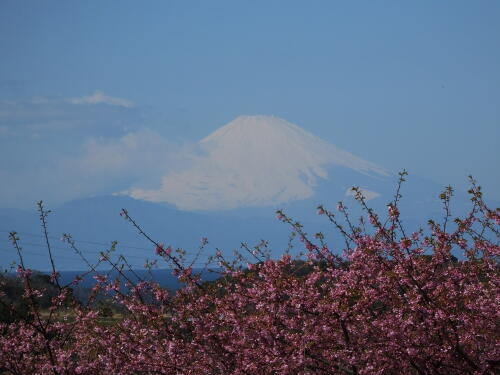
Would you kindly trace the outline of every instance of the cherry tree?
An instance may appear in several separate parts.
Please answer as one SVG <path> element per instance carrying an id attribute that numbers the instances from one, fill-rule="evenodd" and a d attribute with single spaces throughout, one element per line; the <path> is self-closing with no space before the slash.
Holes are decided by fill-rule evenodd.
<path id="1" fill-rule="evenodd" d="M 400 188 L 406 174 L 402 172 L 395 197 L 384 216 L 369 208 L 360 189 L 354 188 L 355 195 L 365 214 L 354 223 L 344 204 L 339 203 L 335 212 L 320 205 L 317 212 L 331 222 L 343 239 L 344 249 L 331 249 L 320 232 L 310 237 L 300 224 L 281 211 L 277 211 L 277 218 L 290 226 L 305 252 L 305 257 L 298 258 L 286 253 L 278 259 L 272 259 L 266 251 L 264 243 L 253 249 L 244 247 L 252 261 L 230 261 L 218 250 L 213 257 L 224 270 L 215 282 L 203 282 L 180 254 L 149 237 L 125 209 L 120 214 L 151 242 L 154 252 L 168 263 L 185 286 L 173 294 L 153 282 L 132 282 L 123 271 L 124 260 L 113 261 L 110 252 L 103 253 L 99 261 L 120 272 L 123 278 L 111 279 L 99 273 L 92 263 L 88 261 L 89 270 L 95 274 L 96 281 L 91 298 L 99 293 L 106 293 L 127 312 L 113 324 L 104 324 L 91 304 L 72 303 L 71 309 L 64 310 L 71 285 L 61 285 L 54 265 L 52 277 L 60 292 L 53 300 L 47 317 L 37 306 L 37 300 L 45 291 L 34 289 L 30 282 L 30 270 L 24 265 L 19 238 L 13 232 L 11 238 L 20 258 L 18 273 L 24 284 L 24 297 L 30 309 L 29 317 L 0 325 L 0 371 L 15 374 L 369 374 L 488 374 L 500 371 L 499 242 L 500 210 L 487 208 L 480 187 L 472 180 L 471 196 L 472 208 L 466 217 L 451 220 L 450 207 L 453 190 L 449 187 L 440 195 L 444 208 L 443 222 L 428 221 L 426 230 L 406 234 L 399 213 Z M 65 235 L 66 243 L 82 256 L 71 236 Z M 41 217 L 46 218 L 44 207 L 40 205 Z"/>

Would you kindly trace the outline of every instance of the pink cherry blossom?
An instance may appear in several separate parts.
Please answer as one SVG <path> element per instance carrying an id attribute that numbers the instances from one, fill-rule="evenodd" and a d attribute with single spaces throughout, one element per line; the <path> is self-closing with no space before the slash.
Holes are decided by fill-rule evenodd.
<path id="1" fill-rule="evenodd" d="M 293 226 L 301 245 L 307 247 L 306 259 L 288 254 L 246 265 L 221 262 L 225 269 L 218 281 L 202 284 L 194 269 L 171 257 L 161 257 L 185 286 L 173 294 L 153 281 L 129 282 L 126 291 L 118 281 L 100 274 L 94 276 L 97 282 L 88 304 L 73 303 L 67 308 L 70 290 L 65 287 L 53 298 L 50 309 L 42 314 L 38 306 L 47 291 L 32 287 L 33 272 L 23 266 L 18 267 L 18 276 L 22 282 L 28 315 L 0 323 L 0 368 L 8 374 L 280 374 L 452 374 L 494 374 L 500 371 L 500 348 L 498 344 L 500 321 L 499 224 L 495 212 L 487 209 L 480 194 L 473 191 L 477 202 L 469 215 L 456 221 L 453 229 L 431 221 L 427 231 L 405 233 L 393 221 L 384 226 L 373 213 L 368 211 L 373 228 L 353 228 L 349 233 L 338 223 L 334 222 L 345 243 L 315 244 L 299 226 Z M 109 298 L 121 312 L 111 324 L 104 322 L 95 307 L 97 293 Z M 170 255 L 172 249 L 157 245 L 154 251 L 159 255 Z M 390 219 L 398 220 L 399 210 L 396 204 L 389 212 Z M 280 219 L 289 224 L 293 222 L 280 211 Z M 10 312 L 18 307 L 5 303 Z"/>

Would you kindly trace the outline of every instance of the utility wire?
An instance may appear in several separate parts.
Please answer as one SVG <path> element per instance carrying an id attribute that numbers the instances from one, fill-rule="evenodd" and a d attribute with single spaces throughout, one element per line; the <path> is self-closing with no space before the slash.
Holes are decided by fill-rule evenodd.
<path id="1" fill-rule="evenodd" d="M 162 260 L 155 255 L 151 248 L 141 247 L 123 244 L 119 242 L 117 248 L 121 248 L 146 251 L 153 259 L 149 259 L 150 260 Z M 77 244 L 85 244 L 97 246 L 103 246 L 109 248 L 112 243 L 107 243 L 85 240 L 80 240 L 72 237 Z M 69 247 L 52 246 L 53 249 L 66 251 L 70 254 L 75 255 L 75 257 L 71 257 L 58 254 L 56 256 L 61 259 L 72 260 L 76 259 L 76 254 L 70 251 Z M 26 232 L 19 232 L 15 231 L 20 237 L 27 236 L 43 239 L 42 234 L 38 234 Z M 46 248 L 46 245 L 38 243 L 34 243 L 21 241 L 20 244 L 23 246 L 32 246 L 42 248 Z M 126 255 L 125 259 L 139 259 L 144 261 L 149 260 L 146 256 L 143 257 L 138 255 Z M 47 254 L 23 250 L 23 254 L 34 256 L 47 256 Z M 83 250 L 83 254 L 90 254 L 101 255 L 102 251 Z M 196 252 L 188 252 L 183 250 L 185 255 L 200 256 L 207 256 L 207 254 L 199 254 Z M 206 266 L 207 262 L 194 262 L 192 266 Z M 50 240 L 60 241 L 60 238 L 53 236 L 48 236 Z M 225 260 L 230 262 L 236 258 L 234 257 L 225 257 Z M 0 229 L 0 233 L 11 233 L 12 231 Z M 9 250 L 0 248 L 0 251 L 9 252 Z M 143 269 L 144 264 L 136 266 Z"/>
<path id="2" fill-rule="evenodd" d="M 75 242 L 78 243 L 96 245 L 109 247 L 111 243 L 105 243 L 86 240 L 80 240 L 76 238 L 72 237 Z M 151 248 L 139 247 L 137 246 L 125 245 L 118 241 L 118 247 L 133 249 L 138 250 L 151 251 Z M 25 232 L 15 232 L 20 236 L 27 236 L 43 238 L 42 234 L 37 234 Z M 49 236 L 48 238 L 53 240 L 60 241 L 60 238 L 53 236 Z M 196 252 L 186 252 L 186 254 L 191 255 L 196 255 Z M 0 230 L 0 232 L 5 233 L 10 233 L 13 231 Z M 30 244 L 23 242 L 21 242 L 28 245 Z M 39 245 L 34 245 L 37 246 Z"/>
<path id="3" fill-rule="evenodd" d="M 47 256 L 46 253 L 39 252 L 27 251 L 23 249 L 23 254 L 29 255 L 40 256 Z M 132 258 L 139 259 L 145 261 L 147 257 L 143 257 L 135 255 L 128 255 L 124 258 Z M 76 254 L 74 257 L 69 257 L 64 255 L 57 254 L 57 258 L 66 259 L 70 259 L 74 260 L 76 258 Z M 34 246 L 44 248 L 45 246 L 41 244 L 25 243 L 23 245 Z M 100 256 L 101 252 L 89 251 L 85 251 L 85 253 L 90 253 L 95 254 Z M 207 263 L 201 262 L 197 262 L 192 265 L 203 265 Z M 0 250 L 7 253 L 12 251 L 6 249 L 0 248 Z M 60 247 L 52 247 L 55 249 L 69 250 L 68 249 Z M 226 260 L 231 260 L 231 258 L 226 258 Z M 160 260 L 157 256 L 155 259 Z M 69 252 L 68 253 L 73 255 L 73 253 Z M 14 252 L 11 254 L 15 256 Z M 116 256 L 119 256 L 118 252 Z"/>
<path id="4" fill-rule="evenodd" d="M 45 253 L 27 252 L 29 251 L 24 251 L 21 253 L 31 256 L 38 256 L 47 257 L 47 254 Z M 78 257 L 72 257 L 63 255 L 59 255 L 55 254 L 58 259 L 74 260 Z M 207 263 L 201 262 L 197 262 L 192 265 L 196 265 L 197 266 L 204 265 Z M 147 259 L 139 257 L 134 257 L 132 258 L 140 259 L 144 261 Z M 11 252 L 8 250 L 4 249 L 0 249 L 0 251 L 5 252 Z M 13 257 L 15 257 L 15 253 L 12 253 Z M 129 257 L 125 256 L 126 260 Z M 140 266 L 143 267 L 143 264 Z M 2 258 L 4 258 L 3 255 Z"/>

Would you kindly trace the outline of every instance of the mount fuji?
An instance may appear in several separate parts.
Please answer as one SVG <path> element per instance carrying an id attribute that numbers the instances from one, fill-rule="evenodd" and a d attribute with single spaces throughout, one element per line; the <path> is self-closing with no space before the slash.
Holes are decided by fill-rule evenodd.
<path id="1" fill-rule="evenodd" d="M 312 197 L 321 181 L 335 179 L 335 175 L 329 176 L 328 167 L 343 167 L 363 175 L 386 179 L 390 174 L 381 167 L 338 148 L 309 133 L 297 126 L 277 117 L 265 116 L 240 116 L 199 142 L 199 146 L 204 152 L 189 169 L 163 177 L 161 187 L 156 190 L 135 189 L 129 192 L 130 197 L 155 202 L 168 202 L 183 210 L 227 210 L 244 207 L 263 207 L 303 200 Z M 379 197 L 379 193 L 365 189 L 367 199 Z"/>

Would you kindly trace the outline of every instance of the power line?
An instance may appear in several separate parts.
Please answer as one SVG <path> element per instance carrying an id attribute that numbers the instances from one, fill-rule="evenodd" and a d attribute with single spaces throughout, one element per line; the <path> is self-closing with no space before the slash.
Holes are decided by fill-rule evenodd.
<path id="1" fill-rule="evenodd" d="M 29 252 L 23 251 L 22 253 L 23 255 L 36 256 L 40 256 L 47 257 L 47 253 L 43 253 Z M 76 256 L 76 253 L 75 256 L 71 257 L 63 255 L 56 255 L 56 259 L 60 259 L 75 260 Z M 131 257 L 144 261 L 149 260 L 148 259 L 135 256 L 136 257 L 130 256 Z M 201 265 L 207 264 L 204 262 L 197 262 L 192 265 Z M 0 251 L 3 251 L 8 252 L 8 250 L 2 249 L 0 249 Z M 124 256 L 125 260 L 129 258 L 129 256 Z M 12 254 L 14 258 L 17 255 L 13 253 Z M 189 264 L 191 263 L 189 262 L 185 262 Z M 150 262 L 152 260 L 150 259 L 149 259 Z M 156 259 L 159 260 L 161 259 Z"/>
<path id="2" fill-rule="evenodd" d="M 144 262 L 146 261 L 163 260 L 154 254 L 151 248 L 139 247 L 118 243 L 117 249 L 122 248 L 145 251 L 151 255 L 153 259 L 136 255 L 130 255 L 124 256 L 125 259 L 139 259 Z M 199 261 L 192 264 L 192 266 L 203 266 L 207 265 L 209 256 L 206 254 L 194 252 L 187 252 L 183 250 L 184 254 L 192 257 L 205 258 L 206 262 L 201 262 Z M 72 237 L 75 243 L 89 244 L 89 245 L 110 247 L 110 243 L 104 243 L 100 242 L 76 239 Z M 32 246 L 40 248 L 46 248 L 46 244 L 35 243 L 20 241 L 21 247 L 28 246 Z M 27 236 L 43 239 L 45 238 L 42 234 L 38 234 L 26 232 L 17 232 L 15 233 L 21 236 Z M 47 254 L 23 250 L 22 253 L 31 256 L 47 256 Z M 77 257 L 73 251 L 69 253 L 76 256 L 74 257 L 70 257 L 63 255 L 57 254 L 56 257 L 68 260 L 73 260 Z M 101 255 L 102 251 L 82 250 L 83 255 L 90 254 Z M 65 251 L 72 250 L 68 247 L 52 246 L 51 247 L 52 249 Z M 224 257 L 225 260 L 230 262 L 237 259 L 235 257 Z M 54 236 L 50 236 L 47 238 L 58 241 L 61 239 Z M 0 229 L 0 232 L 7 233 L 11 233 L 11 231 Z M 143 267 L 144 264 L 138 266 L 134 265 L 132 267 Z M 187 264 L 191 264 L 187 259 L 185 259 Z M 121 254 L 117 253 L 113 253 L 120 257 Z M 0 249 L 7 252 L 7 249 Z"/>
<path id="3" fill-rule="evenodd" d="M 47 256 L 47 253 L 43 253 L 30 251 L 22 250 L 22 255 L 37 256 Z M 126 255 L 128 256 L 123 255 L 124 259 L 132 258 L 139 259 L 143 261 L 149 260 L 145 257 L 136 256 L 132 255 Z M 72 260 L 76 259 L 76 254 L 70 253 L 75 256 L 73 257 L 57 254 L 56 257 L 58 258 Z M 0 247 L 0 251 L 9 252 L 10 251 L 15 258 L 16 254 L 12 250 L 2 249 Z M 40 247 L 44 248 L 46 245 L 36 244 L 26 244 L 28 245 Z M 192 264 L 195 265 L 204 265 L 208 263 L 202 262 L 199 261 Z M 87 251 L 87 253 L 91 253 L 100 255 L 100 252 L 95 252 Z M 54 249 L 62 249 L 66 250 L 65 248 L 57 247 L 51 247 Z M 148 259 L 151 260 L 161 260 L 161 258 L 156 257 L 156 259 Z M 229 261 L 234 260 L 234 258 L 225 258 Z M 119 257 L 122 254 L 115 254 Z M 186 263 L 191 264 L 187 260 Z"/>
<path id="4" fill-rule="evenodd" d="M 47 257 L 47 254 L 38 253 L 26 252 L 23 251 L 23 255 L 25 254 L 31 256 L 42 256 Z M 60 255 L 56 257 L 59 259 L 75 260 L 74 259 L 73 257 L 62 256 Z M 4 249 L 0 249 L 1 251 L 5 251 Z M 17 255 L 15 254 L 11 254 L 15 256 Z"/>
<path id="5" fill-rule="evenodd" d="M 84 240 L 77 239 L 73 237 L 71 238 L 77 243 L 89 244 L 94 245 L 105 246 L 109 247 L 111 243 L 106 243 Z M 147 251 L 151 251 L 151 248 L 140 247 L 122 244 L 122 243 L 118 241 L 118 247 Z M 23 236 L 30 236 L 39 238 L 43 239 L 44 235 L 25 232 L 17 232 L 16 230 L 16 234 Z M 53 240 L 60 241 L 60 238 L 52 236 L 48 236 L 48 238 Z M 186 254 L 191 255 L 196 255 L 196 252 L 187 252 L 186 250 Z M 0 232 L 6 233 L 10 233 L 13 231 L 0 230 Z M 21 242 L 21 244 L 34 245 L 25 242 Z M 38 244 L 33 246 L 39 246 Z M 53 247 L 56 248 L 58 247 Z"/>
<path id="6" fill-rule="evenodd" d="M 46 244 L 41 244 L 25 242 L 20 242 L 21 249 L 24 246 L 33 246 L 37 247 L 46 248 Z M 66 251 L 70 250 L 69 246 L 68 248 L 57 246 L 51 246 L 52 249 L 62 250 Z M 86 251 L 82 251 L 82 253 L 87 253 L 100 255 L 102 253 L 98 251 L 84 250 Z M 138 256 L 130 255 L 130 257 L 144 259 L 143 257 Z M 146 249 L 141 249 L 144 250 Z"/>

